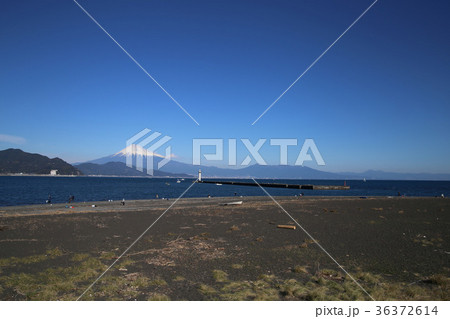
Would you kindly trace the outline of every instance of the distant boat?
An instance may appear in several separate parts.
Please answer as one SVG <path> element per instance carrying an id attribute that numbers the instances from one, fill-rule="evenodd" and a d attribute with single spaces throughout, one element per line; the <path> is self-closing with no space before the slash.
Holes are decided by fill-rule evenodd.
<path id="1" fill-rule="evenodd" d="M 181 182 L 178 178 L 177 183 L 181 183 Z"/>
<path id="2" fill-rule="evenodd" d="M 363 182 L 366 182 L 366 179 L 364 177 Z"/>
<path id="3" fill-rule="evenodd" d="M 220 183 L 216 183 L 217 186 L 221 186 L 223 184 Z"/>
<path id="4" fill-rule="evenodd" d="M 182 178 L 181 181 L 184 181 L 186 179 Z"/>
<path id="5" fill-rule="evenodd" d="M 167 182 L 164 184 L 169 185 L 171 185 Z"/>

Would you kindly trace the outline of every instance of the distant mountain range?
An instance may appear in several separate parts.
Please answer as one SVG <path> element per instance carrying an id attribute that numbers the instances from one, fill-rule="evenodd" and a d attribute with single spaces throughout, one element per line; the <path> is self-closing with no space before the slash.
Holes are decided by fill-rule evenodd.
<path id="1" fill-rule="evenodd" d="M 184 163 L 172 160 L 164 166 L 164 170 L 170 172 L 185 172 L 191 175 L 197 176 L 200 168 L 204 177 L 219 178 L 217 177 L 234 178 L 251 178 L 286 179 L 342 179 L 343 177 L 338 174 L 320 171 L 308 167 L 296 166 L 263 165 L 252 165 L 247 167 L 235 169 L 222 168 L 211 166 L 198 166 Z"/>
<path id="2" fill-rule="evenodd" d="M 329 179 L 346 180 L 355 179 L 378 180 L 450 180 L 450 174 L 408 173 L 395 173 L 371 170 L 361 173 L 346 172 L 340 173 L 332 173 L 301 166 L 261 165 L 254 165 L 237 169 L 221 168 L 212 166 L 194 165 L 172 160 L 163 166 L 163 170 L 154 170 L 153 176 L 160 177 L 196 177 L 200 168 L 204 178 L 255 178 L 278 179 Z M 19 149 L 7 149 L 0 152 L 0 174 L 38 174 L 49 175 L 51 170 L 58 170 L 58 175 L 117 176 L 142 177 L 148 177 L 149 175 L 126 165 L 126 149 L 112 155 L 86 162 L 72 165 L 58 158 L 51 159 L 43 155 L 27 153 Z M 134 160 L 144 150 L 139 150 L 133 156 Z M 144 168 L 147 159 L 144 154 L 143 158 Z M 157 154 L 152 154 L 156 158 L 162 158 Z"/>
<path id="3" fill-rule="evenodd" d="M 304 179 L 343 179 L 340 175 L 321 171 L 306 167 L 296 166 L 266 166 L 254 165 L 238 169 L 232 169 L 209 166 L 198 166 L 177 161 L 172 160 L 162 167 L 164 172 L 155 171 L 154 176 L 161 176 L 168 174 L 179 177 L 189 176 L 197 176 L 200 168 L 204 177 L 216 178 L 223 177 L 230 178 L 248 178 L 253 177 L 257 178 Z M 77 164 L 74 166 L 81 170 L 84 174 L 89 175 L 93 172 L 91 168 L 97 169 L 102 172 L 106 172 L 105 169 L 110 166 L 112 162 L 126 164 L 127 150 L 124 149 L 114 154 L 90 161 L 86 163 Z M 132 155 L 134 161 L 137 154 L 145 154 L 146 150 L 137 148 Z M 133 168 L 128 168 L 127 173 L 136 172 L 140 174 L 134 175 L 127 176 L 145 176 L 146 174 L 138 171 Z M 155 162 L 163 156 L 156 154 L 152 154 L 155 158 Z M 144 167 L 147 160 L 147 155 L 142 155 L 143 159 Z M 88 166 L 85 164 L 96 165 L 94 166 Z M 126 176 L 125 170 L 123 175 L 121 176 Z"/>
<path id="4" fill-rule="evenodd" d="M 175 176 L 188 175 L 197 176 L 199 168 L 205 178 L 249 178 L 286 179 L 336 179 L 340 180 L 351 179 L 382 180 L 450 180 L 450 174 L 411 173 L 394 173 L 374 170 L 370 170 L 360 173 L 349 172 L 335 173 L 318 170 L 303 166 L 275 165 L 252 165 L 247 167 L 235 169 L 214 167 L 215 166 L 194 165 L 173 160 L 163 166 L 164 174 L 170 173 Z M 115 154 L 87 162 L 102 166 L 108 163 L 113 162 L 126 163 L 126 158 L 127 150 L 123 149 Z M 84 171 L 82 167 L 83 163 L 75 166 L 88 175 L 88 171 Z M 144 164 L 147 157 L 143 154 Z M 145 153 L 145 150 L 138 150 L 138 152 Z M 160 155 L 154 154 L 154 156 L 160 158 Z M 160 174 L 155 171 L 155 175 Z M 135 160 L 135 153 L 133 157 Z"/>
<path id="5" fill-rule="evenodd" d="M 82 175 L 82 172 L 68 163 L 59 158 L 55 158 L 51 159 L 45 156 L 38 154 L 27 153 L 19 149 L 7 149 L 0 152 L 0 174 L 38 174 L 49 175 L 52 170 L 57 170 L 57 175 Z"/>

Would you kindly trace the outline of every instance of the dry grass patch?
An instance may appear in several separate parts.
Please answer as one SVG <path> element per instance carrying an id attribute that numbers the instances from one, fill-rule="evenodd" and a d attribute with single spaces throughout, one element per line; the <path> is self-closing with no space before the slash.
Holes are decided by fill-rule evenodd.
<path id="1" fill-rule="evenodd" d="M 167 295 L 161 294 L 153 294 L 146 300 L 149 301 L 170 301 L 170 299 Z"/>
<path id="2" fill-rule="evenodd" d="M 233 264 L 230 266 L 234 269 L 242 269 L 244 266 L 245 265 L 239 264 Z"/>

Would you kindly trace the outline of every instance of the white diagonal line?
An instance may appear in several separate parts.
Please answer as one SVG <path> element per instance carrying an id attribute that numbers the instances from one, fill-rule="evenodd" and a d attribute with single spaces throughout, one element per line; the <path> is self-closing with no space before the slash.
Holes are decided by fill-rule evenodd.
<path id="1" fill-rule="evenodd" d="M 173 202 L 155 221 L 124 251 L 105 271 L 75 300 L 79 301 L 89 289 L 90 289 L 109 271 L 127 252 L 146 234 L 158 221 L 158 220 L 164 216 L 179 199 L 183 197 L 186 192 L 199 180 L 197 179 L 196 181 L 192 182 L 192 184 Z"/>
<path id="2" fill-rule="evenodd" d="M 316 60 L 308 66 L 308 67 L 294 82 L 270 105 L 265 110 L 252 124 L 253 125 L 268 111 L 294 86 L 319 60 L 345 35 L 375 4 L 378 0 L 376 0 L 350 25 L 350 26 L 319 56 Z"/>
<path id="3" fill-rule="evenodd" d="M 159 84 L 153 76 L 149 74 L 147 70 L 138 62 L 109 34 L 81 5 L 75 0 L 73 0 L 77 6 L 79 6 L 82 11 L 105 33 L 130 59 L 151 79 L 156 83 L 171 100 L 186 114 L 199 126 L 200 124 L 185 110 L 177 100 L 176 101 L 169 92 L 165 90 L 163 86 Z"/>
<path id="4" fill-rule="evenodd" d="M 294 223 L 296 223 L 299 228 L 312 240 L 313 240 L 316 245 L 329 257 L 333 260 L 333 262 L 337 264 L 345 273 L 374 301 L 376 301 L 355 279 L 330 255 L 319 243 L 319 242 L 315 240 L 309 232 L 304 228 L 286 211 L 269 193 L 253 178 L 252 179 L 265 193 L 267 195 L 283 210 Z"/>

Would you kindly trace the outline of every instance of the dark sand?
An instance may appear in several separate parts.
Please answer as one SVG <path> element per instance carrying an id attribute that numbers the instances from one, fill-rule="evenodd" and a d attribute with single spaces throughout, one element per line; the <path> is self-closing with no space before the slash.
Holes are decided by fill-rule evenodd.
<path id="1" fill-rule="evenodd" d="M 268 197 L 181 199 L 116 264 L 82 299 L 87 300 L 340 300 L 371 300 L 299 227 L 295 230 L 277 228 L 278 224 L 293 225 L 293 221 Z M 450 216 L 450 200 L 438 198 L 403 198 L 305 197 L 298 199 L 291 197 L 276 197 L 280 204 L 377 300 L 449 300 L 450 248 L 449 242 Z M 166 210 L 173 201 L 159 200 L 127 201 L 124 207 L 119 202 L 73 203 L 74 208 L 64 208 L 65 204 L 12 207 L 0 207 L 0 300 L 74 300 L 149 226 Z M 243 199 L 243 204 L 238 206 L 224 206 L 220 204 Z"/>

